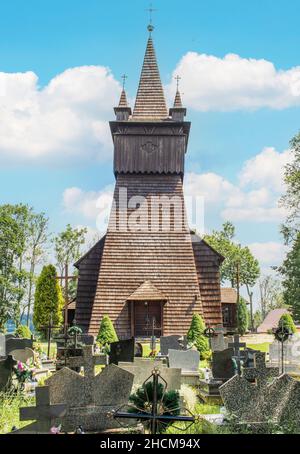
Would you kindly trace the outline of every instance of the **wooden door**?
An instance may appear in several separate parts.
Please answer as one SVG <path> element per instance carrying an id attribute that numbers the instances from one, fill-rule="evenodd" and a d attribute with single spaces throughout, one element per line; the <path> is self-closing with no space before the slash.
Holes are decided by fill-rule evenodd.
<path id="1" fill-rule="evenodd" d="M 154 324 L 154 333 L 156 337 L 160 337 L 162 332 L 162 304 L 159 300 L 154 302 L 134 302 L 134 336 L 143 337 L 148 337 L 152 335 L 153 329 L 153 322 Z"/>

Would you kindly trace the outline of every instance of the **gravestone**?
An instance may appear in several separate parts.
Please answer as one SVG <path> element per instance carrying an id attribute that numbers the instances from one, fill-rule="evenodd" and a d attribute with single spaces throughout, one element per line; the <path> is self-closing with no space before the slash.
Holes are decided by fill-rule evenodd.
<path id="1" fill-rule="evenodd" d="M 235 365 L 233 361 L 234 351 L 232 348 L 228 348 L 222 351 L 216 351 L 212 353 L 212 374 L 214 379 L 218 379 L 225 380 L 229 379 L 235 375 L 237 371 Z"/>
<path id="2" fill-rule="evenodd" d="M 167 382 L 168 386 L 167 385 L 168 390 L 179 390 L 181 386 L 181 368 L 170 368 L 165 365 L 162 361 L 147 359 L 136 358 L 134 362 L 120 362 L 118 366 L 134 375 L 134 381 L 133 383 L 134 387 L 138 387 L 142 386 L 145 381 L 150 377 L 154 369 L 159 369 L 161 377 Z M 140 361 L 136 361 L 136 359 L 141 359 Z"/>
<path id="3" fill-rule="evenodd" d="M 95 376 L 93 368 L 88 367 L 85 371 L 85 377 L 67 368 L 63 368 L 45 382 L 49 385 L 51 402 L 55 403 L 62 402 L 66 403 L 67 409 L 62 425 L 62 431 L 73 431 L 76 427 L 81 426 L 87 431 L 96 432 L 115 428 L 119 427 L 116 421 L 108 417 L 108 414 L 116 410 L 121 406 L 128 403 L 133 383 L 134 376 L 129 372 L 113 364 L 104 368 L 102 372 Z"/>
<path id="4" fill-rule="evenodd" d="M 118 365 L 119 362 L 133 362 L 135 354 L 135 342 L 134 338 L 130 338 L 132 339 L 123 340 L 117 341 L 119 342 L 114 342 L 110 344 L 109 363 Z"/>
<path id="5" fill-rule="evenodd" d="M 228 348 L 228 340 L 225 338 L 223 333 L 218 333 L 218 334 L 211 338 L 211 347 L 212 351 L 222 351 Z"/>
<path id="6" fill-rule="evenodd" d="M 186 351 L 169 349 L 169 367 L 180 368 L 182 371 L 197 372 L 199 371 L 200 353 L 196 350 L 190 350 Z"/>
<path id="7" fill-rule="evenodd" d="M 0 358 L 2 357 L 6 357 L 6 339 L 4 334 L 0 333 Z"/>
<path id="8" fill-rule="evenodd" d="M 10 355 L 12 351 L 20 349 L 23 350 L 27 348 L 33 349 L 33 339 L 21 338 L 12 337 L 8 337 L 7 339 L 6 337 L 6 355 Z"/>
<path id="9" fill-rule="evenodd" d="M 264 359 L 264 355 L 255 355 L 255 365 L 254 369 L 244 371 L 243 377 L 236 375 L 219 388 L 225 406 L 228 412 L 235 415 L 238 419 L 240 423 L 245 423 L 255 425 L 267 425 L 271 423 L 283 423 L 289 421 L 295 424 L 299 427 L 300 417 L 300 382 L 285 374 L 276 377 L 276 373 L 280 372 L 278 368 L 267 368 Z"/>
<path id="10" fill-rule="evenodd" d="M 29 360 L 34 360 L 35 356 L 34 352 L 33 350 L 29 348 L 24 348 L 26 349 L 19 349 L 11 351 L 10 355 L 11 354 L 15 360 L 21 362 L 25 364 Z"/>
<path id="11" fill-rule="evenodd" d="M 297 370 L 300 365 L 300 338 L 297 336 L 292 336 L 288 341 L 284 342 L 283 347 L 283 355 L 284 365 L 287 366 L 285 370 L 292 369 Z M 274 341 L 269 347 L 269 361 L 274 365 L 281 365 L 282 359 L 282 346 L 280 342 Z"/>
<path id="12" fill-rule="evenodd" d="M 9 355 L 7 358 L 1 359 L 0 360 L 0 392 L 5 391 L 10 389 L 11 383 L 14 365 L 15 366 L 17 365 L 17 361 L 14 360 L 12 356 Z"/>
<path id="13" fill-rule="evenodd" d="M 36 407 L 28 407 L 20 408 L 20 421 L 36 420 L 37 421 L 19 430 L 11 432 L 14 434 L 21 433 L 28 433 L 45 434 L 50 433 L 50 430 L 54 425 L 58 418 L 63 418 L 66 413 L 66 404 L 51 404 L 50 397 L 49 388 L 47 385 L 42 387 L 35 387 L 36 401 Z"/>
<path id="14" fill-rule="evenodd" d="M 141 343 L 135 343 L 135 358 L 136 358 L 140 357 L 139 358 L 143 357 L 143 347 Z"/>
<path id="15" fill-rule="evenodd" d="M 82 335 L 81 333 L 78 337 L 79 342 L 83 344 L 84 345 L 94 345 L 95 341 L 94 336 L 84 333 Z"/>
<path id="16" fill-rule="evenodd" d="M 186 350 L 187 348 L 187 340 L 186 336 L 172 335 L 168 336 L 161 336 L 160 339 L 160 353 L 165 356 L 168 355 L 169 350 L 171 349 L 176 350 Z"/>

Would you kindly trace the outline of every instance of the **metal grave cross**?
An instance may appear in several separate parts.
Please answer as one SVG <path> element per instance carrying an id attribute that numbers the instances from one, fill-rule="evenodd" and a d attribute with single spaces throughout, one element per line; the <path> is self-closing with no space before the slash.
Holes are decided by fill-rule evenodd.
<path id="1" fill-rule="evenodd" d="M 243 373 L 243 377 L 249 381 L 254 381 L 259 388 L 267 384 L 269 379 L 279 376 L 279 367 L 266 367 L 265 356 L 266 356 L 264 352 L 258 352 L 254 354 L 254 368 L 244 368 Z"/>
<path id="2" fill-rule="evenodd" d="M 179 408 L 168 410 L 168 414 L 165 414 L 164 408 L 162 402 L 163 396 L 160 400 L 158 397 L 159 379 L 160 377 L 163 382 L 165 391 L 167 388 L 167 384 L 164 379 L 160 376 L 160 372 L 158 369 L 154 369 L 151 376 L 145 381 L 143 385 L 149 406 L 149 410 L 141 409 L 137 407 L 131 407 L 132 412 L 121 411 L 124 406 L 112 413 L 113 419 L 135 419 L 144 423 L 148 422 L 150 426 L 150 430 L 151 434 L 155 434 L 159 433 L 159 426 L 165 426 L 169 423 L 177 421 L 190 423 L 189 428 L 195 421 L 195 417 L 187 409 L 186 411 L 191 415 L 189 416 L 178 415 Z M 146 385 L 152 378 L 152 399 L 149 398 Z M 183 429 L 177 428 L 181 430 Z"/>
<path id="3" fill-rule="evenodd" d="M 234 335 L 234 341 L 233 343 L 229 343 L 228 346 L 229 348 L 233 348 L 234 352 L 234 356 L 237 360 L 238 366 L 238 372 L 240 376 L 241 370 L 241 353 L 240 348 L 244 348 L 246 347 L 246 343 L 242 342 L 240 342 L 238 333 L 237 335 Z"/>
<path id="4" fill-rule="evenodd" d="M 83 355 L 76 357 L 69 357 L 69 363 L 70 367 L 84 367 L 84 375 L 86 379 L 90 380 L 95 377 L 95 365 L 108 365 L 108 359 L 107 355 L 93 355 L 93 348 L 92 344 L 87 346 L 82 347 Z"/>
<path id="5" fill-rule="evenodd" d="M 48 324 L 41 327 L 42 329 L 46 329 L 47 331 L 47 344 L 48 342 L 47 351 L 47 358 L 50 359 L 50 348 L 51 344 L 52 334 L 53 329 L 57 329 L 61 327 L 59 326 L 55 326 L 57 325 L 53 324 L 53 318 L 51 313 Z"/>
<path id="6" fill-rule="evenodd" d="M 59 404 L 51 405 L 50 401 L 50 397 L 49 386 L 44 386 L 35 388 L 36 398 L 36 407 L 26 407 L 20 408 L 20 421 L 37 420 L 32 426 L 28 426 L 28 428 L 32 427 L 37 433 L 48 433 L 53 425 L 56 418 L 61 418 L 65 416 L 66 410 L 66 404 Z M 26 427 L 24 429 L 26 432 Z"/>

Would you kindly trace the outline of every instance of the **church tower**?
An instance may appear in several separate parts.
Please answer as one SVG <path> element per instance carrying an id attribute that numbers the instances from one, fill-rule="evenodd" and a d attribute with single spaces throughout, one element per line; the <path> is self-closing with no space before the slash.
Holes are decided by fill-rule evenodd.
<path id="1" fill-rule="evenodd" d="M 153 26 L 147 27 L 150 33 L 147 45 L 135 103 L 133 111 L 129 108 L 124 86 L 118 107 L 114 109 L 116 117 L 110 124 L 114 148 L 114 172 L 116 180 L 113 205 L 106 235 L 76 264 L 79 269 L 76 315 L 76 322 L 87 332 L 96 336 L 103 315 L 109 315 L 120 338 L 149 336 L 154 326 L 156 336 L 187 333 L 193 313 L 209 314 L 211 324 L 222 323 L 220 296 L 219 269 L 221 258 L 199 239 L 199 244 L 195 247 L 187 224 L 183 191 L 184 166 L 191 124 L 185 120 L 186 110 L 183 106 L 178 86 L 173 107 L 168 111 L 159 72 L 152 36 Z M 213 289 L 208 285 L 200 263 L 204 255 L 214 275 Z M 204 304 L 201 297 L 201 278 L 204 291 Z"/>

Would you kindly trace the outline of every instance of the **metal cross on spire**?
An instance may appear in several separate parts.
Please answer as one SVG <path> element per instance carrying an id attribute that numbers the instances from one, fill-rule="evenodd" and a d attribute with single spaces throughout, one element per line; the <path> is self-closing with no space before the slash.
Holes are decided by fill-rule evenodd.
<path id="1" fill-rule="evenodd" d="M 129 77 L 125 74 L 122 75 L 123 85 L 123 91 L 125 89 L 126 79 Z"/>
<path id="2" fill-rule="evenodd" d="M 149 21 L 148 30 L 150 33 L 151 35 L 151 33 L 154 29 L 153 22 L 153 12 L 157 11 L 157 10 L 153 8 L 153 4 L 151 2 L 149 6 L 149 7 L 146 11 L 150 12 L 149 13 Z"/>
<path id="3" fill-rule="evenodd" d="M 178 74 L 174 79 L 176 80 L 177 86 L 177 92 L 179 88 L 179 83 L 181 79 L 181 78 Z"/>

